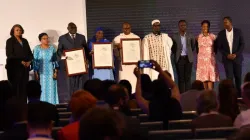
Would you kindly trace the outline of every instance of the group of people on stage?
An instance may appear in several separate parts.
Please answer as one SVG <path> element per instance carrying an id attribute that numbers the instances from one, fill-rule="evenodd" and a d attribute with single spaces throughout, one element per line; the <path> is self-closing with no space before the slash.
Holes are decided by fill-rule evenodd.
<path id="1" fill-rule="evenodd" d="M 240 30 L 232 26 L 232 19 L 226 16 L 223 20 L 225 29 L 220 32 L 217 36 L 210 32 L 210 23 L 207 19 L 201 22 L 201 33 L 196 37 L 187 31 L 187 22 L 181 19 L 178 24 L 179 32 L 174 34 L 171 38 L 168 34 L 161 32 L 160 28 L 161 24 L 159 20 L 152 20 L 152 33 L 146 35 L 142 41 L 142 48 L 143 60 L 154 60 L 159 63 L 163 70 L 167 70 L 171 75 L 174 80 L 174 74 L 171 61 L 171 55 L 173 54 L 177 72 L 179 88 L 181 93 L 190 89 L 192 67 L 194 60 L 193 52 L 196 48 L 198 54 L 197 65 L 196 79 L 202 81 L 206 89 L 212 89 L 214 82 L 219 81 L 219 75 L 215 57 L 217 50 L 221 51 L 223 58 L 223 62 L 227 78 L 231 79 L 235 79 L 237 89 L 240 90 L 243 57 L 242 52 L 244 48 L 244 42 L 242 34 Z M 59 61 L 65 61 L 63 51 L 78 48 L 84 48 L 87 59 L 89 63 L 89 68 L 92 69 L 91 59 L 94 52 L 92 50 L 92 43 L 99 42 L 111 42 L 105 38 L 103 28 L 97 28 L 93 37 L 87 42 L 84 35 L 77 33 L 77 26 L 72 22 L 68 24 L 68 33 L 59 37 L 58 49 L 49 44 L 49 38 L 48 34 L 44 33 L 39 34 L 38 38 L 41 43 L 35 47 L 32 54 L 28 41 L 22 37 L 24 31 L 20 24 L 14 25 L 10 33 L 11 37 L 6 41 L 6 48 L 7 62 L 6 66 L 8 78 L 18 96 L 26 101 L 26 93 L 25 88 L 29 78 L 29 71 L 33 68 L 35 75 L 35 79 L 40 81 L 42 88 L 42 95 L 41 100 L 55 104 L 59 103 L 57 91 L 57 76 L 59 70 L 66 71 L 66 67 L 59 65 Z M 122 33 L 114 38 L 113 43 L 116 73 L 111 69 L 95 69 L 89 74 L 83 74 L 67 77 L 66 80 L 68 88 L 67 92 L 71 95 L 75 91 L 79 89 L 83 89 L 84 83 L 91 78 L 96 78 L 102 80 L 120 80 L 125 79 L 132 83 L 132 92 L 134 92 L 136 83 L 136 78 L 133 73 L 135 65 L 125 65 L 121 63 L 121 49 L 120 41 L 124 38 L 141 38 L 131 32 L 131 25 L 125 21 L 122 26 Z M 144 69 L 144 73 L 149 75 L 152 80 L 157 79 L 158 73 L 150 69 Z"/>

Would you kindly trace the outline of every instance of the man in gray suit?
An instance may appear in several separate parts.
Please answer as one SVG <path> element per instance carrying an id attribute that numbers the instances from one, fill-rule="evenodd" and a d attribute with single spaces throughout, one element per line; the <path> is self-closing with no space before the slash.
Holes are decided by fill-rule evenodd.
<path id="1" fill-rule="evenodd" d="M 84 48 L 85 52 L 85 54 L 89 54 L 89 51 L 86 42 L 85 36 L 77 33 L 77 26 L 73 23 L 72 22 L 68 24 L 68 33 L 65 34 L 59 37 L 59 42 L 58 49 L 57 53 L 60 60 L 60 69 L 61 73 L 64 73 L 62 75 L 58 77 L 60 79 L 58 84 L 59 90 L 59 94 L 60 92 L 64 92 L 66 91 L 70 98 L 71 96 L 76 90 L 83 89 L 85 83 L 89 78 L 88 74 L 82 74 L 74 76 L 67 77 L 66 75 L 66 71 L 65 60 L 61 60 L 61 58 L 64 54 L 62 53 L 66 50 L 82 48 Z M 66 86 L 68 88 L 65 90 Z M 86 57 L 87 59 L 89 58 L 87 57 Z"/>
<path id="2" fill-rule="evenodd" d="M 178 22 L 179 32 L 174 34 L 172 40 L 173 38 L 173 44 L 172 51 L 174 55 L 176 67 L 178 78 L 178 83 L 181 94 L 182 93 L 190 89 L 191 85 L 191 77 L 193 61 L 193 51 L 195 48 L 195 40 L 194 36 L 187 32 L 186 31 L 187 27 L 187 23 L 185 20 L 181 20 Z"/>

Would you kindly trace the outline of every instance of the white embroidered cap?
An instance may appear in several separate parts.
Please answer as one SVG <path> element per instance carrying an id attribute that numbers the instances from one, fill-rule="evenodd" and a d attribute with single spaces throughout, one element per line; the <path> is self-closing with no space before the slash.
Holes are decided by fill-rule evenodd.
<path id="1" fill-rule="evenodd" d="M 159 24 L 160 22 L 160 20 L 156 19 L 152 21 L 152 25 L 153 25 L 158 22 Z"/>

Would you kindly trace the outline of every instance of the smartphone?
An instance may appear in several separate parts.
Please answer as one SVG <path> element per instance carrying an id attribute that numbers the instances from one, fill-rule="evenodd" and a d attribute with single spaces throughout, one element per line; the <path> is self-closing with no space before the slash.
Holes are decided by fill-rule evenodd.
<path id="1" fill-rule="evenodd" d="M 141 68 L 153 68 L 153 63 L 149 61 L 151 60 L 140 60 L 142 61 L 138 61 L 138 67 Z"/>

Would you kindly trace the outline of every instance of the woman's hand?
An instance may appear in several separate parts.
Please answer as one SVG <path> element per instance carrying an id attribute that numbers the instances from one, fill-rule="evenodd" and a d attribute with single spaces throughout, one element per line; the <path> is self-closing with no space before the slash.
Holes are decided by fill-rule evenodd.
<path id="1" fill-rule="evenodd" d="M 88 54 L 91 56 L 94 54 L 93 50 Z"/>
<path id="2" fill-rule="evenodd" d="M 57 79 L 57 72 L 54 72 L 53 77 L 53 79 Z"/>
<path id="3" fill-rule="evenodd" d="M 25 61 L 21 61 L 21 64 L 24 66 L 26 66 L 26 62 Z"/>
<path id="4" fill-rule="evenodd" d="M 25 66 L 28 67 L 30 66 L 31 62 L 32 61 L 27 61 L 29 62 L 25 62 Z"/>

